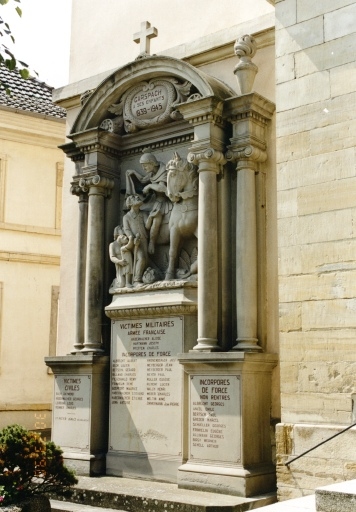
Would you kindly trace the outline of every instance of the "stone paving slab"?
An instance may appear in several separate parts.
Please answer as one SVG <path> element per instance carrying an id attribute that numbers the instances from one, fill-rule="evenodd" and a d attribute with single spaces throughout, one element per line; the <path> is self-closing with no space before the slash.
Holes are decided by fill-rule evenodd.
<path id="1" fill-rule="evenodd" d="M 256 509 L 274 502 L 276 498 L 274 493 L 252 498 L 246 498 L 221 494 L 180 489 L 174 484 L 105 476 L 96 478 L 84 477 L 78 477 L 78 482 L 70 496 L 66 497 L 65 502 L 59 497 L 52 501 L 54 511 L 59 512 L 103 512 L 103 509 L 113 509 L 117 511 L 134 512 L 232 512 L 243 512 Z M 74 509 L 71 504 L 75 504 L 83 507 Z"/>

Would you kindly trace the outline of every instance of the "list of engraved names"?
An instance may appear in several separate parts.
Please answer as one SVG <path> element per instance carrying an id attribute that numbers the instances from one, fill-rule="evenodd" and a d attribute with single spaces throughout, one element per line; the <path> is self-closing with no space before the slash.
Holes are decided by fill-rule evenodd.
<path id="1" fill-rule="evenodd" d="M 190 434 L 190 450 L 192 458 L 208 459 L 235 462 L 240 461 L 240 447 L 231 445 L 231 432 L 239 433 L 240 427 L 239 415 L 240 405 L 240 395 L 239 391 L 240 383 L 239 377 L 235 375 L 193 375 L 191 379 L 191 390 L 190 419 L 191 423 Z"/>
<path id="2" fill-rule="evenodd" d="M 124 436 L 116 436 L 114 428 L 114 421 L 124 422 L 133 430 L 139 430 L 149 429 L 159 432 L 162 423 L 159 419 L 159 411 L 165 409 L 165 413 L 171 414 L 173 420 L 180 422 L 181 386 L 182 370 L 177 360 L 177 354 L 182 351 L 182 336 L 183 320 L 179 317 L 172 318 L 160 318 L 120 321 L 115 321 L 112 352 L 110 409 L 111 413 L 111 443 L 112 449 L 129 449 Z M 128 444 L 132 445 L 130 436 Z M 150 443 L 149 438 L 145 442 Z"/>
<path id="3" fill-rule="evenodd" d="M 90 411 L 90 399 L 91 375 L 55 375 L 55 388 L 53 410 L 53 428 L 57 443 L 69 447 L 85 448 L 88 444 L 88 437 L 82 434 L 88 430 Z"/>

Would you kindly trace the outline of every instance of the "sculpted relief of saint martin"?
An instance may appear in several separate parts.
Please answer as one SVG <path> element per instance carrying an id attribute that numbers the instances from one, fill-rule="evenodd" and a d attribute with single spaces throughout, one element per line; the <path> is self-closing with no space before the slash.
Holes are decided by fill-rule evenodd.
<path id="1" fill-rule="evenodd" d="M 172 159 L 166 164 L 158 160 L 150 150 L 144 150 L 140 160 L 143 173 L 130 169 L 126 169 L 126 212 L 123 217 L 122 225 L 115 228 L 114 239 L 109 248 L 110 259 L 116 266 L 116 278 L 111 287 L 111 293 L 121 289 L 141 286 L 163 281 L 186 280 L 197 281 L 197 240 L 198 218 L 198 174 L 195 166 L 175 152 Z"/>

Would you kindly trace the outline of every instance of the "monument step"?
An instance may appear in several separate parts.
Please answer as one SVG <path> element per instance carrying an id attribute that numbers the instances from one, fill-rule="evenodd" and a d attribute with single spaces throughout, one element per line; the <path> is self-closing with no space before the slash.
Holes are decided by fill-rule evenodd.
<path id="1" fill-rule="evenodd" d="M 276 501 L 276 495 L 272 493 L 256 497 L 248 498 L 227 495 L 207 492 L 179 489 L 176 484 L 165 483 L 134 479 L 104 476 L 95 478 L 85 477 L 78 477 L 78 483 L 74 488 L 70 495 L 63 500 L 57 497 L 51 501 L 53 512 L 113 512 L 113 510 L 123 512 L 161 512 L 243 512 L 268 505 Z"/>
<path id="2" fill-rule="evenodd" d="M 51 509 L 52 512 L 113 512 L 113 509 L 107 508 L 98 507 L 91 505 L 85 505 L 77 503 L 60 501 L 50 499 Z M 126 510 L 120 509 L 119 511 L 117 508 L 116 512 L 127 512 Z"/>
<path id="3" fill-rule="evenodd" d="M 316 489 L 315 493 L 316 507 L 317 512 L 354 512 L 356 509 L 356 479 L 344 482 L 334 484 Z"/>

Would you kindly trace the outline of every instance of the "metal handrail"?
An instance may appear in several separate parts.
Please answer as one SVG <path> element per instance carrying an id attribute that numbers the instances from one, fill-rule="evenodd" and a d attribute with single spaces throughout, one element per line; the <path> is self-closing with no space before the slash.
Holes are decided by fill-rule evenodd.
<path id="1" fill-rule="evenodd" d="M 285 461 L 285 466 L 288 466 L 293 462 L 297 460 L 315 449 L 324 444 L 328 442 L 338 436 L 347 431 L 353 427 L 356 426 L 356 421 L 355 423 L 349 426 L 344 429 L 321 442 L 294 458 L 286 462 Z"/>

